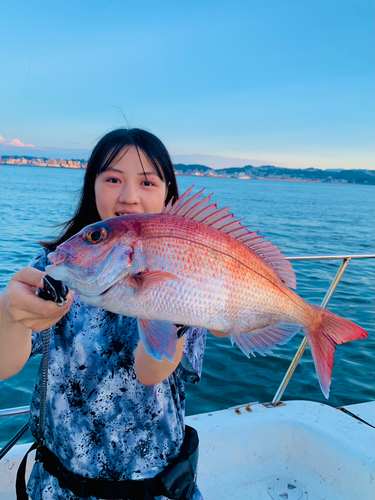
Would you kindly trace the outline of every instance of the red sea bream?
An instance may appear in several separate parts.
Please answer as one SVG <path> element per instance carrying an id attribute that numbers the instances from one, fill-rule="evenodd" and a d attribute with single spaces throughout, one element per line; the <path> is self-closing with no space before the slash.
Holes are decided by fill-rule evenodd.
<path id="1" fill-rule="evenodd" d="M 348 341 L 367 337 L 366 331 L 353 323 L 317 306 L 311 306 L 290 289 L 296 287 L 295 276 L 290 263 L 275 245 L 266 241 L 255 232 L 251 232 L 224 209 L 218 210 L 215 204 L 210 204 L 210 196 L 200 200 L 201 191 L 192 197 L 190 188 L 174 205 L 169 204 L 161 214 L 127 215 L 98 222 L 87 227 L 58 247 L 49 257 L 52 264 L 46 271 L 54 278 L 61 280 L 90 304 L 123 315 L 137 317 L 140 336 L 148 353 L 159 359 L 173 357 L 177 341 L 175 323 L 225 332 L 247 356 L 256 352 L 262 355 L 269 354 L 274 346 L 284 344 L 302 328 L 310 346 L 322 391 L 328 398 L 335 346 Z"/>

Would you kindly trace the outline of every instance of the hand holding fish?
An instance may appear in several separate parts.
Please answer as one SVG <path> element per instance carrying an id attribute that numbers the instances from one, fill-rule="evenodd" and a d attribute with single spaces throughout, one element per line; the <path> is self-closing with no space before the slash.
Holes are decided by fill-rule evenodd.
<path id="1" fill-rule="evenodd" d="M 53 265 L 46 270 L 54 278 L 63 281 L 80 295 L 85 302 L 117 313 L 137 318 L 140 337 L 148 354 L 159 360 L 173 360 L 176 350 L 177 338 L 174 324 L 184 324 L 224 333 L 248 356 L 256 352 L 262 355 L 271 353 L 272 349 L 287 342 L 302 328 L 310 345 L 321 388 L 327 398 L 329 393 L 335 345 L 361 338 L 367 337 L 367 333 L 360 327 L 320 307 L 309 305 L 290 289 L 296 287 L 295 275 L 289 262 L 276 246 L 260 237 L 257 232 L 251 232 L 228 212 L 229 207 L 219 210 L 210 201 L 210 196 L 200 199 L 201 192 L 191 197 L 192 187 L 173 206 L 170 202 L 161 214 L 126 215 L 102 221 L 88 226 L 56 249 L 49 257 Z"/>
<path id="2" fill-rule="evenodd" d="M 56 323 L 67 313 L 71 306 L 75 292 L 70 291 L 67 297 L 68 301 L 66 305 L 59 307 L 53 302 L 43 300 L 36 295 L 37 288 L 43 288 L 43 277 L 46 273 L 30 267 L 26 267 L 17 272 L 12 278 L 3 292 L 3 303 L 5 307 L 4 312 L 7 312 L 12 321 L 19 323 L 26 328 L 39 332 L 48 328 Z"/>
<path id="3" fill-rule="evenodd" d="M 43 300 L 36 295 L 37 288 L 42 286 L 42 279 L 45 273 L 30 267 L 26 267 L 17 272 L 12 278 L 0 296 L 0 339 L 1 347 L 0 378 L 5 379 L 18 372 L 26 362 L 30 354 L 31 344 L 31 330 L 40 331 L 48 328 L 56 323 L 68 312 L 73 300 L 74 292 L 69 292 L 67 304 L 59 308 L 55 303 Z"/>

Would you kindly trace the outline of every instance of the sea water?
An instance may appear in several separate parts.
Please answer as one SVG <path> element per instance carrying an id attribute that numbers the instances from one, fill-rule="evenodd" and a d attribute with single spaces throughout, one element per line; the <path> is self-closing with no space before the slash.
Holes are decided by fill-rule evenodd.
<path id="1" fill-rule="evenodd" d="M 233 213 L 278 246 L 287 256 L 375 254 L 374 213 L 374 186 L 346 184 L 245 180 L 221 178 L 178 176 L 180 194 L 194 184 L 195 192 L 205 187 L 220 208 L 230 205 Z M 56 225 L 70 218 L 77 204 L 84 171 L 67 169 L 0 165 L 0 291 L 14 273 L 27 264 L 38 249 L 38 240 L 56 236 L 60 232 Z M 303 337 L 298 333 L 290 342 L 276 350 L 272 356 L 246 358 L 236 346 L 232 347 L 229 340 L 208 336 L 201 382 L 187 386 L 187 414 L 213 411 L 249 402 L 268 402 L 272 399 Z M 370 338 L 337 346 L 328 404 L 334 406 L 375 400 L 374 364 L 375 356 L 374 308 L 375 288 L 375 259 L 361 259 L 351 261 L 328 306 L 330 310 L 357 323 L 367 330 Z M 297 292 L 311 304 L 319 306 L 342 261 L 328 261 L 292 262 L 297 278 Z M 40 360 L 40 356 L 28 363 L 20 373 L 5 381 L 0 381 L 0 408 L 16 407 L 29 404 L 35 376 Z M 306 399 L 327 403 L 320 390 L 310 352 L 307 348 L 284 394 L 283 400 Z M 27 416 L 0 418 L 0 447 L 26 422 Z"/>

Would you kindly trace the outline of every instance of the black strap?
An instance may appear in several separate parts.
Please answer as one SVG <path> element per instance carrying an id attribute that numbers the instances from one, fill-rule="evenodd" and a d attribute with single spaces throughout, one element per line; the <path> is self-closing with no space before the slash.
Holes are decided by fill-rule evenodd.
<path id="1" fill-rule="evenodd" d="M 41 462 L 45 471 L 57 478 L 61 488 L 69 490 L 79 498 L 85 498 L 91 496 L 106 499 L 145 500 L 154 500 L 155 496 L 163 495 L 171 499 L 180 500 L 188 500 L 192 498 L 195 488 L 198 457 L 198 434 L 194 428 L 185 426 L 185 438 L 178 457 L 154 478 L 143 480 L 132 480 L 114 481 L 86 478 L 72 472 L 65 468 L 57 457 L 44 445 L 33 444 L 23 459 L 18 470 L 16 484 L 17 500 L 29 500 L 26 492 L 25 475 L 27 456 L 33 449 L 37 448 L 36 460 Z"/>
<path id="2" fill-rule="evenodd" d="M 146 481 L 138 480 L 140 481 L 132 480 L 114 481 L 86 478 L 70 471 L 63 466 L 58 458 L 46 447 L 43 446 L 38 449 L 36 459 L 43 463 L 43 467 L 45 471 L 57 478 L 61 488 L 69 490 L 75 495 L 80 498 L 85 498 L 91 496 L 107 499 L 135 499 L 139 500 L 151 498 L 162 493 L 161 489 L 157 491 L 156 485 L 151 485 L 152 480 L 147 480 L 150 484 L 147 485 L 153 489 L 153 496 L 146 497 L 146 485 Z"/>
<path id="3" fill-rule="evenodd" d="M 25 455 L 20 464 L 19 468 L 17 472 L 16 481 L 16 496 L 17 500 L 28 500 L 28 495 L 26 489 L 26 484 L 25 479 L 26 469 L 27 457 L 31 451 L 37 448 L 37 443 L 33 443 Z"/>

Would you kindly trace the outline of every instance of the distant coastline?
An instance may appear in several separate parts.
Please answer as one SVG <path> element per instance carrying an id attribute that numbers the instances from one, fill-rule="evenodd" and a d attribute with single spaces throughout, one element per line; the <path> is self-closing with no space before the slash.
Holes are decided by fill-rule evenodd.
<path id="1" fill-rule="evenodd" d="M 176 175 L 207 177 L 235 178 L 243 180 L 270 180 L 275 181 L 341 183 L 350 183 L 375 185 L 375 171 L 360 169 L 349 169 L 351 170 L 338 169 L 322 170 L 313 168 L 303 169 L 293 169 L 268 165 L 257 167 L 249 165 L 242 167 L 238 167 L 222 169 L 213 169 L 204 165 L 196 165 L 174 164 Z M 49 158 L 40 158 L 25 156 L 0 156 L 0 165 L 33 166 L 52 168 L 87 169 L 87 161 L 83 159 L 73 159 L 69 160 Z"/>
<path id="2" fill-rule="evenodd" d="M 12 156 L 4 156 L 0 157 L 0 164 L 13 165 L 30 166 L 34 166 L 56 168 L 61 168 L 86 169 L 88 163 L 83 159 L 77 160 L 75 159 L 69 160 L 39 157 L 19 156 L 14 155 Z"/>
<path id="3" fill-rule="evenodd" d="M 187 175 L 213 177 L 236 178 L 243 180 L 264 180 L 281 181 L 325 183 L 338 183 L 375 184 L 375 171 L 360 169 L 344 170 L 322 170 L 313 168 L 303 169 L 295 169 L 271 166 L 265 166 L 255 167 L 250 165 L 242 167 L 229 168 L 217 170 L 212 169 L 203 165 L 193 165 L 175 164 L 174 167 L 177 175 Z"/>

